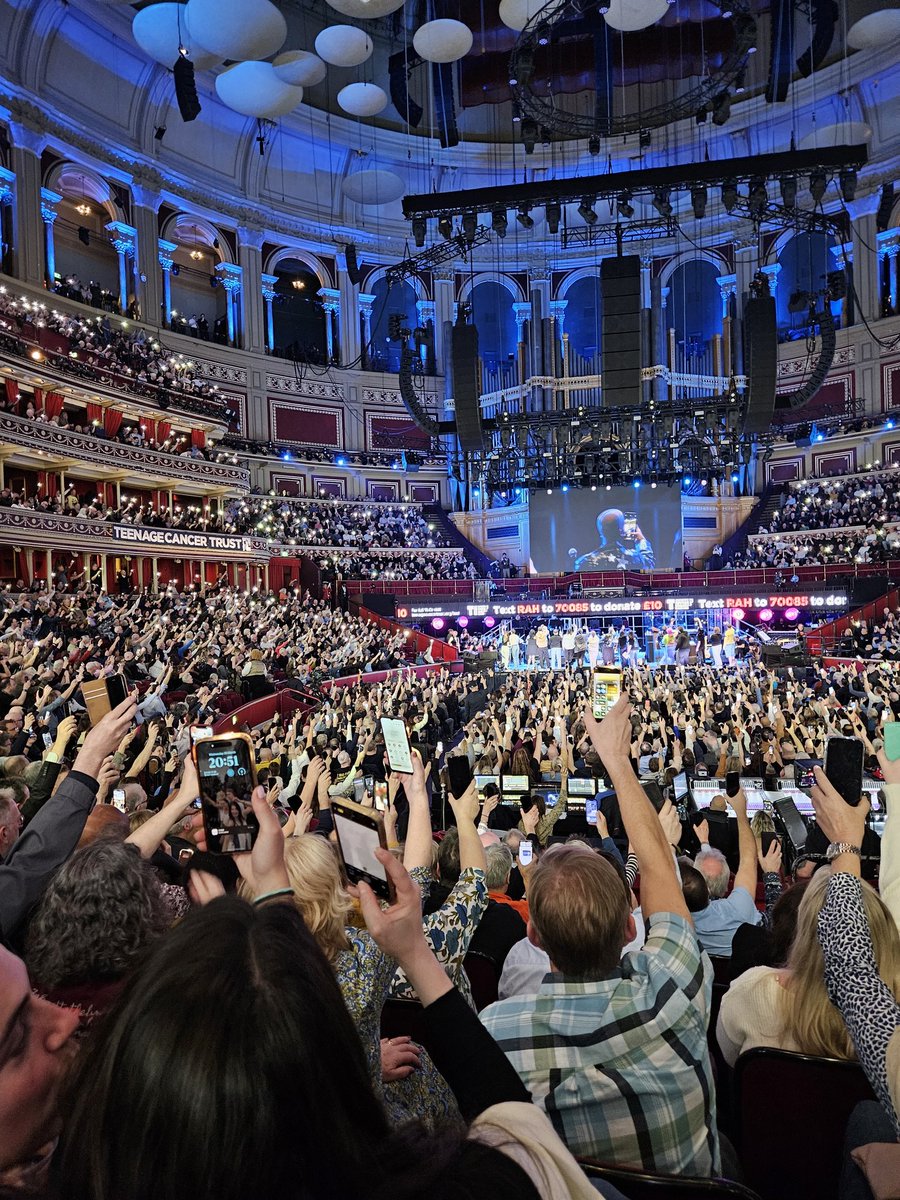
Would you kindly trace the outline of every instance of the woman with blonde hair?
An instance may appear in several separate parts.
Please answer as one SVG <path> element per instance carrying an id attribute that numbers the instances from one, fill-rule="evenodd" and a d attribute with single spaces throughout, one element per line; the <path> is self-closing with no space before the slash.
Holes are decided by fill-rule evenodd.
<path id="1" fill-rule="evenodd" d="M 373 1085 L 394 1125 L 417 1118 L 431 1125 L 458 1115 L 451 1092 L 427 1055 L 408 1039 L 396 1039 L 383 1049 L 380 1034 L 380 1017 L 385 1001 L 391 997 L 412 998 L 409 984 L 395 961 L 380 950 L 368 932 L 351 921 L 355 902 L 343 882 L 338 858 L 331 843 L 317 834 L 306 834 L 286 840 L 285 863 L 295 904 L 317 944 L 332 966 L 346 1005 L 361 1037 Z M 468 984 L 461 963 L 487 904 L 484 852 L 474 822 L 479 806 L 474 786 L 461 799 L 449 798 L 460 830 L 460 878 L 442 907 L 423 920 L 426 938 L 448 974 L 465 994 Z M 402 777 L 410 809 L 404 864 L 425 895 L 433 879 L 430 813 L 421 760 L 414 754 L 414 775 Z M 247 887 L 246 895 L 252 899 L 254 889 Z"/>
<path id="2" fill-rule="evenodd" d="M 785 968 L 753 967 L 735 980 L 723 998 L 716 1033 L 724 1058 L 732 1066 L 741 1053 L 754 1047 L 767 1046 L 816 1056 L 846 1059 L 856 1058 L 850 1034 L 838 1009 L 830 1002 L 826 988 L 824 962 L 816 928 L 826 897 L 830 871 L 822 869 L 812 877 L 799 908 L 796 932 Z M 896 998 L 900 998 L 900 935 L 888 909 L 873 888 L 863 882 L 863 902 L 873 942 L 879 976 Z"/>

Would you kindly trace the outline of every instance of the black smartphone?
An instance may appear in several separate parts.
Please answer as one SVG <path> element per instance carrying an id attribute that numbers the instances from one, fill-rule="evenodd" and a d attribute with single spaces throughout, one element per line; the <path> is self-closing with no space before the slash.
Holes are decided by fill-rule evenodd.
<path id="1" fill-rule="evenodd" d="M 375 856 L 374 852 L 379 846 L 387 850 L 387 842 L 382 814 L 374 809 L 361 807 L 352 802 L 342 799 L 333 801 L 331 805 L 338 851 L 348 880 L 354 884 L 360 881 L 366 882 L 379 897 L 393 900 L 395 895 L 393 886 L 385 868 Z"/>
<path id="2" fill-rule="evenodd" d="M 645 782 L 641 785 L 647 797 L 651 802 L 656 812 L 660 812 L 665 803 L 665 796 L 658 782 L 654 780 L 650 780 Z"/>
<path id="3" fill-rule="evenodd" d="M 128 684 L 123 674 L 115 674 L 110 676 L 106 680 L 110 709 L 114 709 L 119 705 L 124 702 L 128 695 Z"/>
<path id="4" fill-rule="evenodd" d="M 740 772 L 734 771 L 726 772 L 726 795 L 729 797 L 735 797 L 738 793 L 740 789 Z"/>
<path id="5" fill-rule="evenodd" d="M 473 774 L 467 755 L 451 755 L 444 760 L 447 771 L 449 788 L 453 796 L 458 799 L 463 795 L 473 781 Z"/>
<path id="6" fill-rule="evenodd" d="M 859 738 L 829 737 L 826 742 L 824 765 L 826 777 L 845 802 L 854 807 L 859 805 L 862 793 L 864 754 L 864 746 Z"/>
<path id="7" fill-rule="evenodd" d="M 769 855 L 773 842 L 778 842 L 778 835 L 772 831 L 764 831 L 761 835 L 761 847 L 763 856 Z"/>
<path id="8" fill-rule="evenodd" d="M 256 780 L 252 741 L 248 734 L 237 733 L 214 736 L 194 743 L 191 752 L 198 771 L 201 806 L 208 850 L 216 854 L 232 854 L 251 850 L 259 831 L 259 825 L 252 808 L 251 799 Z"/>

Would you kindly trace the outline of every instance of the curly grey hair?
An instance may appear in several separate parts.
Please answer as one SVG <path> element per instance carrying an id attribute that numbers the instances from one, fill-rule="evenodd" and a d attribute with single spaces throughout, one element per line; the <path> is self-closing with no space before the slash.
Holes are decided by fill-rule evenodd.
<path id="1" fill-rule="evenodd" d="M 141 858 L 137 848 L 109 838 L 100 838 L 77 851 L 56 873 L 45 892 L 28 930 L 24 955 L 34 987 L 45 991 L 64 986 L 117 980 L 135 967 L 148 949 L 171 926 L 174 913 L 153 866 Z"/>

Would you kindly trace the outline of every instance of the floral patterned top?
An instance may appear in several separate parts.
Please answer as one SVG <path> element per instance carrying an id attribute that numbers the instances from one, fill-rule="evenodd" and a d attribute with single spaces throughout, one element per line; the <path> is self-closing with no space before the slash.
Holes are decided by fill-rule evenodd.
<path id="1" fill-rule="evenodd" d="M 474 1007 L 469 980 L 463 968 L 463 960 L 479 923 L 487 907 L 488 899 L 485 870 L 478 868 L 467 868 L 462 871 L 458 880 L 440 909 L 424 918 L 425 937 L 438 960 L 444 967 L 448 975 L 470 1005 Z M 416 1000 L 416 995 L 402 970 L 397 969 L 390 992 L 391 998 Z M 421 886 L 423 904 L 429 894 L 433 878 L 428 869 L 416 868 L 411 873 L 412 878 Z"/>

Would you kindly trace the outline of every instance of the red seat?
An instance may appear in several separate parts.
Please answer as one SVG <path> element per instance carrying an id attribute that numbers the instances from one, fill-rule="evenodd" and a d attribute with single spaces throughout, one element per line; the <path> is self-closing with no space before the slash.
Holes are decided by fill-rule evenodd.
<path id="1" fill-rule="evenodd" d="M 499 972 L 493 960 L 482 954 L 470 951 L 464 957 L 463 966 L 469 980 L 475 1005 L 479 1012 L 498 1000 Z"/>
<path id="2" fill-rule="evenodd" d="M 740 1055 L 734 1070 L 734 1106 L 736 1147 L 749 1183 L 765 1200 L 797 1200 L 802 1197 L 818 1200 L 837 1200 L 845 1130 L 850 1114 L 859 1101 L 875 1098 L 861 1067 L 855 1062 L 810 1056 L 768 1048 L 757 1048 Z"/>

